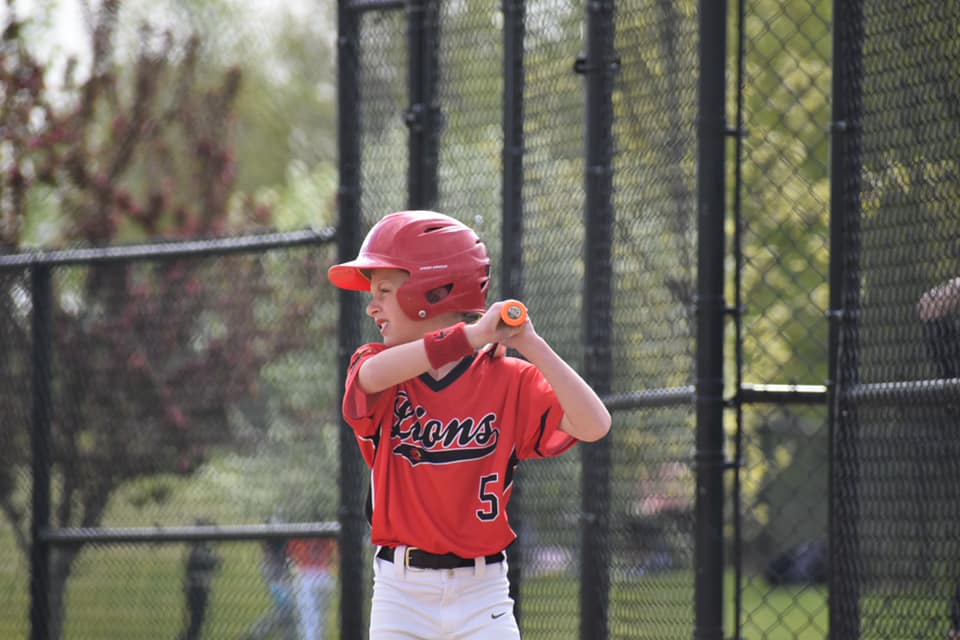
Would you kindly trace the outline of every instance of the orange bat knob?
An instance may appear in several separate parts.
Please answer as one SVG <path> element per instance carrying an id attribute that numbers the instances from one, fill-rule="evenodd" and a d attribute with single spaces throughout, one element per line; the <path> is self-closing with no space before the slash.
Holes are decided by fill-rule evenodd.
<path id="1" fill-rule="evenodd" d="M 523 303 L 517 300 L 507 300 L 501 308 L 501 318 L 504 323 L 510 326 L 521 326 L 527 319 L 528 314 L 527 309 Z"/>

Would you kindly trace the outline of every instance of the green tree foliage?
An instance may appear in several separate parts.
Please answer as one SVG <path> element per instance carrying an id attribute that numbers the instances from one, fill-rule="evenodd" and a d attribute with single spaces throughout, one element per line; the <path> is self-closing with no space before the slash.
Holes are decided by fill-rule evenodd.
<path id="1" fill-rule="evenodd" d="M 829 2 L 776 2 L 764 0 L 750 4 L 743 25 L 743 80 L 740 91 L 743 123 L 740 158 L 730 157 L 730 166 L 740 168 L 741 184 L 738 193 L 729 192 L 728 201 L 738 196 L 741 208 L 742 271 L 741 276 L 743 379 L 745 383 L 826 384 L 829 247 L 829 161 L 831 6 Z M 764 563 L 771 552 L 826 534 L 826 512 L 822 498 L 824 468 L 809 465 L 826 459 L 826 414 L 822 409 L 750 407 L 743 414 L 744 469 L 741 473 L 745 539 L 750 542 L 747 562 Z M 731 117 L 734 112 L 737 87 L 730 85 Z M 734 293 L 731 279 L 726 295 L 732 302 Z M 739 40 L 730 40 L 731 56 Z"/>
<path id="2" fill-rule="evenodd" d="M 242 65 L 244 78 L 234 105 L 236 124 L 232 133 L 236 156 L 246 160 L 237 164 L 236 187 L 245 192 L 282 191 L 288 180 L 291 161 L 313 166 L 333 163 L 335 156 L 335 106 L 334 3 L 275 3 L 255 0 L 126 0 L 118 16 L 120 44 L 134 50 L 141 37 L 132 26 L 147 20 L 175 34 L 196 34 L 204 43 L 204 66 L 200 74 L 216 74 L 221 69 Z"/>
<path id="3" fill-rule="evenodd" d="M 826 2 L 758 2 L 751 8 L 744 25 L 745 50 L 743 99 L 744 127 L 741 198 L 743 214 L 744 267 L 742 296 L 747 310 L 745 318 L 745 378 L 750 382 L 778 382 L 822 384 L 826 381 L 826 362 L 829 195 L 828 166 L 830 106 L 830 5 Z"/>

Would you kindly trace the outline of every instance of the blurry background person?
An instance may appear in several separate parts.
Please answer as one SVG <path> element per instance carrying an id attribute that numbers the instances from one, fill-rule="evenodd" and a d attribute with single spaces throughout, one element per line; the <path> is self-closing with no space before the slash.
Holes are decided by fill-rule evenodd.
<path id="1" fill-rule="evenodd" d="M 271 539 L 264 541 L 262 545 L 263 555 L 261 563 L 261 573 L 270 593 L 271 601 L 269 609 L 263 613 L 253 625 L 244 639 L 248 640 L 263 640 L 271 636 L 289 640 L 297 640 L 297 621 L 295 603 L 293 576 L 286 550 L 287 540 Z"/>
<path id="2" fill-rule="evenodd" d="M 336 541 L 332 539 L 316 538 L 291 539 L 286 548 L 293 563 L 296 589 L 296 599 L 301 637 L 305 640 L 319 640 L 324 638 L 327 624 L 327 615 L 331 598 L 335 587 L 335 577 L 332 570 L 336 553 Z"/>
<path id="3" fill-rule="evenodd" d="M 186 610 L 186 617 L 184 629 L 180 636 L 181 640 L 195 640 L 201 637 L 201 633 L 208 605 L 210 592 L 214 576 L 221 563 L 221 559 L 216 552 L 212 542 L 206 540 L 192 543 L 185 564 L 184 587 Z M 200 519 L 196 521 L 196 526 L 212 526 L 214 522 L 204 519 Z"/>

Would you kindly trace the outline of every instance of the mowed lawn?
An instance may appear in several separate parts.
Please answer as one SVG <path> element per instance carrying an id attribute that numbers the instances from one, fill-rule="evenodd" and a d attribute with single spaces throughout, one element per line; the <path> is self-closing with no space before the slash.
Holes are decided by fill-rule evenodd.
<path id="1" fill-rule="evenodd" d="M 85 550 L 75 565 L 68 594 L 65 640 L 134 640 L 175 639 L 184 622 L 183 565 L 186 547 L 180 544 L 94 546 Z M 626 578 L 614 575 L 610 596 L 609 630 L 612 640 L 687 640 L 693 636 L 693 574 L 689 571 L 671 570 Z M 760 578 L 745 578 L 742 596 L 741 637 L 746 640 L 825 640 L 828 627 L 826 587 L 791 586 L 772 588 Z M 259 572 L 260 548 L 256 541 L 217 544 L 222 563 L 214 581 L 204 637 L 239 639 L 270 606 L 270 598 Z M 580 588 L 576 576 L 569 572 L 527 578 L 522 585 L 521 626 L 525 640 L 579 640 L 579 608 Z M 863 596 L 860 607 L 863 629 L 896 623 L 897 633 L 884 637 L 944 637 L 948 618 L 948 602 L 942 598 L 918 598 L 916 594 Z M 15 549 L 10 531 L 0 526 L 0 639 L 13 640 L 29 638 L 28 565 Z M 727 601 L 725 637 L 733 637 L 733 579 L 728 575 L 725 593 Z M 336 598 L 330 606 L 329 638 L 339 637 L 339 603 Z M 894 593 L 898 590 L 889 584 L 887 591 Z"/>
<path id="2" fill-rule="evenodd" d="M 68 594 L 66 639 L 109 639 L 126 640 L 175 638 L 184 621 L 183 569 L 184 545 L 157 545 L 121 545 L 86 549 L 76 564 Z M 643 640 L 684 639 L 692 637 L 693 609 L 692 573 L 686 571 L 667 571 L 614 581 L 611 593 L 610 637 Z M 213 585 L 205 636 L 212 638 L 240 638 L 271 604 L 259 572 L 260 548 L 255 542 L 217 544 L 222 563 Z M 826 589 L 746 587 L 743 602 L 746 620 L 742 638 L 817 640 L 827 637 Z M 521 625 L 525 640 L 579 639 L 579 588 L 575 575 L 559 574 L 526 579 L 523 585 Z M 0 639 L 28 638 L 27 564 L 14 550 L 9 531 L 0 533 Z M 330 637 L 338 637 L 338 601 L 331 604 Z M 726 616 L 729 625 L 732 602 Z M 758 580 L 749 585 L 766 585 Z M 727 598 L 733 599 L 728 585 Z"/>
<path id="3" fill-rule="evenodd" d="M 609 633 L 611 638 L 626 640 L 687 640 L 693 636 L 694 607 L 693 574 L 689 571 L 664 571 L 645 576 L 613 581 L 610 597 Z M 743 617 L 740 637 L 746 640 L 824 640 L 827 635 L 827 605 L 825 588 L 795 586 L 772 588 L 760 579 L 746 581 L 742 596 Z M 525 582 L 523 593 L 522 624 L 525 640 L 579 640 L 579 586 L 575 580 L 555 577 L 542 577 Z M 726 583 L 725 637 L 733 637 L 733 577 L 730 573 Z"/>
<path id="4" fill-rule="evenodd" d="M 184 545 L 165 544 L 161 545 L 119 545 L 86 549 L 75 565 L 68 592 L 65 638 L 134 640 L 138 639 L 175 638 L 183 626 L 185 615 L 183 572 Z M 223 562 L 214 580 L 205 626 L 205 638 L 240 638 L 271 605 L 269 594 L 259 572 L 260 548 L 256 542 L 218 544 L 216 549 Z M 12 549 L 9 536 L 3 536 L 0 544 L 0 639 L 29 638 L 29 604 L 27 590 L 27 564 Z M 338 628 L 337 601 L 331 607 L 330 630 Z"/>

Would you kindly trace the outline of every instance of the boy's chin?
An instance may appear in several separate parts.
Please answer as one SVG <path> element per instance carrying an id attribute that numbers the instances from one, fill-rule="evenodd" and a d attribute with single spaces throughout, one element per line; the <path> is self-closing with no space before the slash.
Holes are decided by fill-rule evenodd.
<path id="1" fill-rule="evenodd" d="M 385 346 L 390 347 L 396 346 L 402 342 L 391 336 L 382 336 L 382 341 Z"/>

